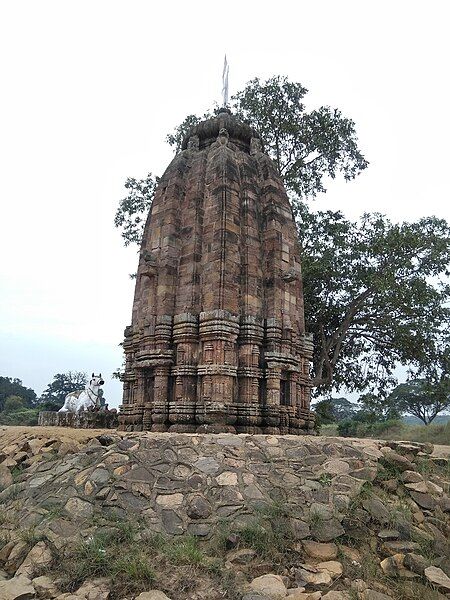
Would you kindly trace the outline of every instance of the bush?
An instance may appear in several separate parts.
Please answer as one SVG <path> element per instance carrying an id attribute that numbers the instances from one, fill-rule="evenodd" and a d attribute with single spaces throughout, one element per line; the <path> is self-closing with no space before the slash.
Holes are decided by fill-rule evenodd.
<path id="1" fill-rule="evenodd" d="M 363 421 L 358 418 L 354 418 L 352 419 L 346 419 L 338 424 L 338 432 L 340 436 L 347 437 L 379 437 L 389 432 L 395 431 L 400 432 L 402 427 L 402 424 L 400 420 L 393 419 L 384 421 Z"/>
<path id="2" fill-rule="evenodd" d="M 24 409 L 17 410 L 10 412 L 4 411 L 0 413 L 0 425 L 7 425 L 11 426 L 16 425 L 22 425 L 27 426 L 37 425 L 38 421 L 38 415 L 40 411 L 39 409 L 32 409 L 22 408 Z"/>
<path id="3" fill-rule="evenodd" d="M 12 395 L 6 398 L 4 402 L 3 411 L 8 413 L 17 411 L 24 408 L 26 404 L 25 400 L 19 396 L 15 395 Z"/>

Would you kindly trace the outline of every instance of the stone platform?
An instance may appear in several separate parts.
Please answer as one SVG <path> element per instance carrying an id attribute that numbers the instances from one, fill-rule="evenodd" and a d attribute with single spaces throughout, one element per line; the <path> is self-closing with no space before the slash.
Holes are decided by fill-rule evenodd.
<path id="1" fill-rule="evenodd" d="M 97 412 L 83 411 L 77 414 L 68 412 L 63 413 L 52 411 L 40 411 L 38 418 L 38 425 L 45 427 L 64 427 L 82 429 L 115 429 L 118 425 L 118 417 L 117 412 L 110 411 L 106 412 Z"/>

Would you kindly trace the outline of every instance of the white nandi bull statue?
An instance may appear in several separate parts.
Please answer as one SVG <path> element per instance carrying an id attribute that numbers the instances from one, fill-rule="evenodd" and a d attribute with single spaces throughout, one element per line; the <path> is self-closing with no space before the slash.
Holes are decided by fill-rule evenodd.
<path id="1" fill-rule="evenodd" d="M 99 390 L 101 385 L 105 383 L 100 373 L 97 377 L 93 372 L 92 377 L 88 384 L 87 383 L 84 390 L 71 392 L 67 395 L 63 407 L 57 412 L 68 412 L 77 413 L 95 408 L 100 406 Z"/>

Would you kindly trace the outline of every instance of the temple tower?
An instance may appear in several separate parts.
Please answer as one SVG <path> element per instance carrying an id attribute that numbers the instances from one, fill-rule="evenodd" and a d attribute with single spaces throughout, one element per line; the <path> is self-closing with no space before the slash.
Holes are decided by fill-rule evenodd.
<path id="1" fill-rule="evenodd" d="M 302 433 L 313 428 L 314 418 L 310 410 L 309 362 L 312 356 L 312 338 L 305 333 L 300 258 L 296 227 L 285 189 L 273 163 L 264 152 L 257 133 L 223 109 L 218 115 L 193 127 L 159 183 L 145 228 L 139 259 L 131 325 L 125 329 L 124 349 L 126 357 L 123 404 L 120 408 L 119 423 L 122 430 Z"/>

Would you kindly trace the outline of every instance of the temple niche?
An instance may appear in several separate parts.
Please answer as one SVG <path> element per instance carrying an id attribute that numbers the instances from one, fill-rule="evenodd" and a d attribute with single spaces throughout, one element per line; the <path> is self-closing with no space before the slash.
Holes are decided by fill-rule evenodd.
<path id="1" fill-rule="evenodd" d="M 159 183 L 145 228 L 140 254 L 131 324 L 125 331 L 124 349 L 126 357 L 123 404 L 120 408 L 119 428 L 123 430 L 193 432 L 284 433 L 299 434 L 313 430 L 314 417 L 310 410 L 310 391 L 309 362 L 312 357 L 312 337 L 305 333 L 300 257 L 296 228 L 286 191 L 273 163 L 262 150 L 262 143 L 255 131 L 239 121 L 225 108 L 218 115 L 193 127 Z"/>

